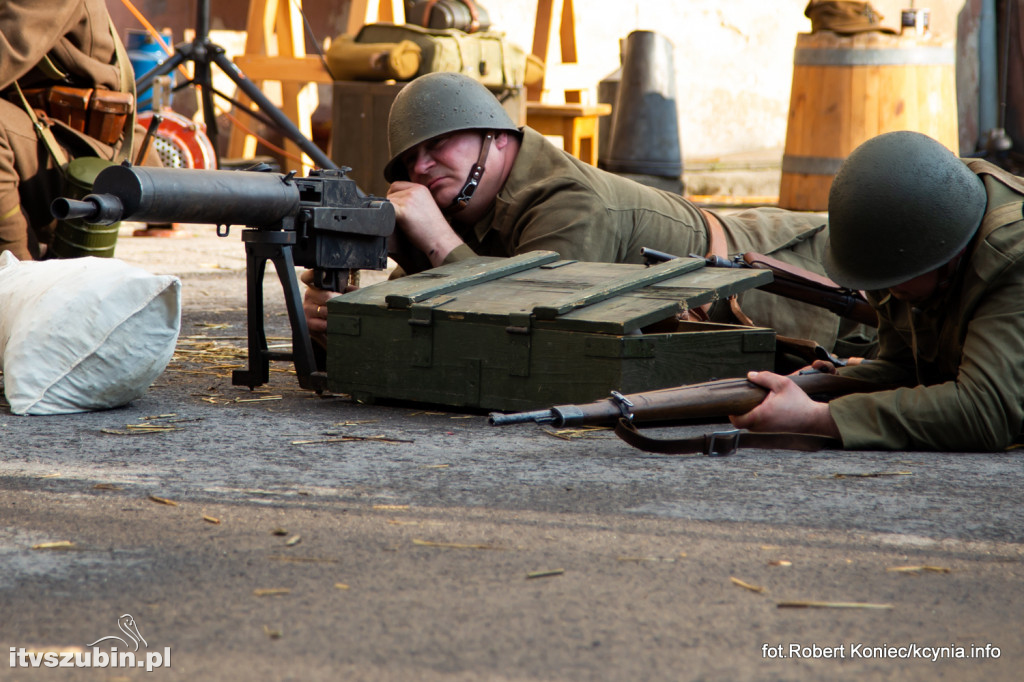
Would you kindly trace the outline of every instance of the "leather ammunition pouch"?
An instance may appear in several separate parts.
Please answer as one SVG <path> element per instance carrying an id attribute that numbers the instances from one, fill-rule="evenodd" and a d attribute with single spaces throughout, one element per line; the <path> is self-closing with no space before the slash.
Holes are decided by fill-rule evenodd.
<path id="1" fill-rule="evenodd" d="M 31 107 L 46 114 L 49 119 L 62 122 L 74 130 L 108 145 L 113 145 L 119 140 L 134 108 L 134 96 L 130 93 L 101 89 L 82 88 L 57 85 L 46 88 L 29 89 L 24 91 L 25 98 Z"/>

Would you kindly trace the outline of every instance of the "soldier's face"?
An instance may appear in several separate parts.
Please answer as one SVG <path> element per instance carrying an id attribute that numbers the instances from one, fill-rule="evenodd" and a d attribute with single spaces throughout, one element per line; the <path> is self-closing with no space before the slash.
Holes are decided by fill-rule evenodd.
<path id="1" fill-rule="evenodd" d="M 401 160 L 406 169 L 410 181 L 426 186 L 439 206 L 448 206 L 459 194 L 480 154 L 482 139 L 480 132 L 468 131 L 462 131 L 436 137 L 419 144 L 402 155 Z"/>
<path id="2" fill-rule="evenodd" d="M 934 294 L 938 287 L 942 277 L 942 268 L 924 274 L 896 286 L 890 287 L 889 291 L 894 298 L 914 304 L 920 303 L 926 300 Z"/>

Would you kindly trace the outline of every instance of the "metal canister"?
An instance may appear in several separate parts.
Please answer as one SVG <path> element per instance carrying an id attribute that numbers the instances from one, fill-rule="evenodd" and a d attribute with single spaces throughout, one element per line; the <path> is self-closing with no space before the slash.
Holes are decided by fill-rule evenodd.
<path id="1" fill-rule="evenodd" d="M 901 33 L 911 31 L 918 35 L 922 35 L 928 32 L 930 21 L 930 10 L 926 8 L 912 8 L 902 10 L 901 15 Z"/>

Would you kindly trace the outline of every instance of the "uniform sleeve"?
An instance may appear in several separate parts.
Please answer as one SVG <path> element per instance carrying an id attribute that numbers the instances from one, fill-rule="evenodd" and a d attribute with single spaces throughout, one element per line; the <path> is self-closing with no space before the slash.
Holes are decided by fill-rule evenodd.
<path id="1" fill-rule="evenodd" d="M 65 28 L 76 12 L 81 12 L 82 0 L 6 0 L 0 4 L 0 89 L 7 87 L 30 71 L 56 44 L 63 35 Z"/>
<path id="2" fill-rule="evenodd" d="M 845 447 L 856 449 L 885 449 L 957 451 L 996 451 L 1007 448 L 1019 434 L 1024 418 L 1024 273 L 1019 266 L 1016 273 L 1007 273 L 989 290 L 968 326 L 956 380 L 930 386 L 903 388 L 871 394 L 851 395 L 831 401 L 830 411 L 838 427 Z M 892 346 L 882 349 L 883 357 L 903 356 L 907 350 Z M 862 371 L 880 370 L 879 376 L 885 376 L 885 364 L 873 369 L 870 363 Z M 843 372 L 857 377 L 862 372 Z"/>

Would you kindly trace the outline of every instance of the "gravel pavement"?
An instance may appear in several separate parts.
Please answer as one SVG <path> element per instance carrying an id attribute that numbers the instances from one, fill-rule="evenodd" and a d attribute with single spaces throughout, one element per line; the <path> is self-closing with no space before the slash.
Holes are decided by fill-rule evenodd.
<path id="1" fill-rule="evenodd" d="M 135 238 L 123 227 L 117 256 L 155 273 L 176 274 L 183 282 L 182 330 L 175 359 L 145 395 L 121 409 L 75 415 L 25 418 L 0 411 L 0 644 L 9 659 L 0 664 L 0 679 L 365 680 L 1016 680 L 1024 663 L 1024 459 L 1018 454 L 741 451 L 726 458 L 649 456 L 629 448 L 607 431 L 551 433 L 536 425 L 490 428 L 484 415 L 412 405 L 364 405 L 341 396 L 303 391 L 285 366 L 277 366 L 268 385 L 255 391 L 230 385 L 230 369 L 245 363 L 245 257 L 238 233 L 218 239 L 212 227 L 185 226 L 179 239 Z M 29 666 L 40 652 L 90 653 L 93 641 L 114 635 L 96 646 L 125 648 L 157 668 L 67 668 L 47 674 Z M 275 278 L 264 287 L 270 343 L 286 343 L 289 328 Z M 122 625 L 129 614 L 142 640 L 136 653 Z M 695 435 L 710 426 L 682 428 Z"/>

